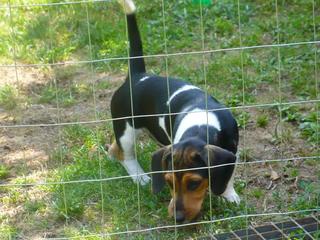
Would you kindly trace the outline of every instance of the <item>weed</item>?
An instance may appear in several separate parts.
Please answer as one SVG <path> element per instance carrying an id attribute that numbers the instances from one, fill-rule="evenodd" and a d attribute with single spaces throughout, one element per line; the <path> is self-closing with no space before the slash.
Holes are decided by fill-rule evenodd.
<path id="1" fill-rule="evenodd" d="M 0 164 L 0 179 L 4 179 L 8 177 L 10 173 L 9 169 L 4 165 Z"/>
<path id="2" fill-rule="evenodd" d="M 253 189 L 252 189 L 250 194 L 254 197 L 258 199 L 262 198 L 264 195 L 264 191 L 260 188 L 255 188 Z"/>
<path id="3" fill-rule="evenodd" d="M 288 105 L 286 106 L 280 106 L 278 107 L 279 111 L 282 115 L 281 116 L 283 121 L 292 122 L 296 122 L 300 120 L 301 116 L 297 108 L 298 107 Z"/>
<path id="4" fill-rule="evenodd" d="M 242 161 L 249 162 L 253 160 L 253 158 L 252 149 L 248 148 L 243 148 L 241 149 L 240 150 L 239 157 Z"/>
<path id="5" fill-rule="evenodd" d="M 284 122 L 280 121 L 280 119 L 279 118 L 274 128 L 274 131 L 273 136 L 271 141 L 275 144 L 277 144 L 291 142 L 292 135 L 293 133 L 291 129 L 287 127 L 286 126 Z"/>
<path id="6" fill-rule="evenodd" d="M 288 236 L 288 239 L 291 240 L 295 240 L 304 239 L 306 236 L 305 232 L 302 229 L 298 228 L 297 229 L 290 232 Z"/>
<path id="7" fill-rule="evenodd" d="M 313 235 L 315 239 L 320 239 L 320 230 L 318 230 L 314 232 Z"/>
<path id="8" fill-rule="evenodd" d="M 62 87 L 56 87 L 52 85 L 49 85 L 43 88 L 41 94 L 40 93 L 39 103 L 57 104 L 61 107 L 68 107 L 74 105 L 79 98 L 81 97 L 86 99 L 92 94 L 92 90 L 90 86 L 90 85 L 79 83 L 73 83 L 71 86 L 67 87 L 66 86 Z"/>
<path id="9" fill-rule="evenodd" d="M 64 107 L 69 106 L 75 103 L 75 100 L 71 93 L 64 89 L 56 89 L 55 87 L 51 86 L 44 88 L 39 99 L 39 103 L 47 103 L 56 104 L 58 103 Z"/>
<path id="10" fill-rule="evenodd" d="M 99 82 L 95 84 L 95 88 L 101 90 L 110 88 L 110 83 L 106 81 L 99 81 Z"/>
<path id="11" fill-rule="evenodd" d="M 319 116 L 320 116 L 319 112 L 314 111 L 314 112 L 309 113 L 307 116 L 302 118 L 300 123 L 299 128 L 301 131 L 303 136 L 305 137 L 311 142 L 315 144 L 319 143 L 320 135 L 319 137 L 320 127 L 319 123 L 320 119 Z"/>
<path id="12" fill-rule="evenodd" d="M 23 194 L 19 190 L 21 189 L 15 188 L 5 188 L 6 195 L 0 199 L 1 203 L 4 204 L 9 205 L 13 205 L 18 204 L 24 201 L 25 200 Z"/>
<path id="13" fill-rule="evenodd" d="M 295 168 L 291 168 L 293 169 L 290 169 L 289 176 L 292 177 L 297 177 L 299 174 L 299 170 Z"/>
<path id="14" fill-rule="evenodd" d="M 16 228 L 12 226 L 5 224 L 0 224 L 0 239 L 7 239 L 11 240 L 12 239 L 16 239 L 18 232 Z"/>
<path id="15" fill-rule="evenodd" d="M 256 122 L 257 122 L 257 126 L 263 128 L 264 128 L 268 125 L 269 119 L 268 115 L 264 114 L 262 114 L 258 116 Z"/>
<path id="16" fill-rule="evenodd" d="M 45 207 L 45 203 L 43 201 L 39 200 L 31 201 L 29 200 L 25 202 L 24 206 L 27 212 L 28 210 L 29 214 L 31 214 L 36 212 L 41 209 Z"/>
<path id="17" fill-rule="evenodd" d="M 244 129 L 247 125 L 249 122 L 250 118 L 250 114 L 247 112 L 243 111 L 237 116 L 238 126 L 242 129 Z"/>
<path id="18" fill-rule="evenodd" d="M 18 93 L 17 89 L 10 85 L 4 85 L 4 86 L 0 88 L 0 106 L 7 110 L 11 110 L 15 109 L 18 105 Z"/>
<path id="19" fill-rule="evenodd" d="M 302 191 L 294 200 L 289 207 L 289 210 L 298 209 L 310 209 L 317 208 L 318 204 L 318 199 L 320 195 L 320 189 L 319 185 L 315 182 L 305 180 L 301 180 L 299 181 L 298 182 L 298 186 Z"/>
<path id="20" fill-rule="evenodd" d="M 282 199 L 283 199 L 282 193 L 279 191 L 275 191 L 273 192 L 272 193 L 272 197 L 275 203 L 278 210 L 281 211 L 283 207 Z"/>

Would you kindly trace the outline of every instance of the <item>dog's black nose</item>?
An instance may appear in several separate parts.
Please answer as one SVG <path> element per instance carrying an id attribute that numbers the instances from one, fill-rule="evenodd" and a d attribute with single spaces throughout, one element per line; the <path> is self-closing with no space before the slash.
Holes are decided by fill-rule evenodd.
<path id="1" fill-rule="evenodd" d="M 176 222 L 180 223 L 184 221 L 185 219 L 184 213 L 181 211 L 176 211 L 176 217 L 175 215 L 176 219 Z"/>

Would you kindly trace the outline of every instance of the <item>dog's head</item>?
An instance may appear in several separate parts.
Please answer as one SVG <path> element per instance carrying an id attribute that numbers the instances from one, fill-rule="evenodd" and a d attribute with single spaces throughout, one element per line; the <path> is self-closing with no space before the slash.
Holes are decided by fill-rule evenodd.
<path id="1" fill-rule="evenodd" d="M 168 209 L 170 216 L 175 216 L 177 222 L 191 221 L 196 219 L 200 212 L 202 204 L 209 186 L 214 194 L 219 195 L 223 193 L 232 175 L 236 158 L 234 154 L 217 146 L 208 145 L 201 140 L 194 138 L 180 142 L 172 146 L 167 146 L 154 153 L 152 159 L 152 171 L 169 171 L 162 173 L 156 173 L 152 174 L 152 188 L 154 193 L 159 193 L 166 183 L 169 185 L 172 197 Z M 219 166 L 217 165 L 228 164 L 230 165 Z"/>

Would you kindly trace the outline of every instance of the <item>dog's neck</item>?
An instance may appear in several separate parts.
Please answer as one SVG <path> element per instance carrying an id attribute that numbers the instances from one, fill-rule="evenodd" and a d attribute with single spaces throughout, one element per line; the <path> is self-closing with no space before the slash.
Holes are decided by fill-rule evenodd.
<path id="1" fill-rule="evenodd" d="M 188 139 L 191 138 L 196 138 L 201 141 L 205 142 L 206 144 L 219 145 L 218 138 L 219 140 L 218 134 L 219 136 L 219 131 L 213 127 L 212 127 L 208 125 L 201 125 L 199 126 L 194 126 L 186 130 L 182 135 L 179 141 L 183 141 Z"/>

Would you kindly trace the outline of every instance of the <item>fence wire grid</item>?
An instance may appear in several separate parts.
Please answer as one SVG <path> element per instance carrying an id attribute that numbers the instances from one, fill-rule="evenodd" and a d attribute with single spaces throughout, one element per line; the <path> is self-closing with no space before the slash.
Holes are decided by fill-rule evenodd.
<path id="1" fill-rule="evenodd" d="M 105 143 L 109 143 L 112 133 L 111 122 L 115 120 L 147 117 L 174 116 L 182 113 L 172 112 L 154 115 L 128 116 L 114 119 L 110 116 L 108 107 L 101 107 L 98 73 L 104 72 L 102 81 L 106 79 L 112 83 L 106 85 L 104 94 L 111 96 L 123 80 L 128 64 L 117 64 L 130 61 L 128 44 L 125 40 L 126 55 L 108 53 L 97 56 L 95 46 L 97 30 L 91 17 L 99 11 L 103 14 L 121 17 L 124 23 L 121 30 L 116 24 L 107 26 L 111 32 L 120 31 L 127 37 L 125 15 L 115 0 L 53 1 L 4 1 L 0 2 L 0 14 L 5 17 L 9 32 L 7 41 L 12 45 L 0 44 L 0 54 L 8 47 L 12 56 L 0 62 L 0 72 L 12 74 L 1 83 L 0 87 L 14 85 L 19 90 L 25 86 L 23 73 L 29 69 L 43 71 L 49 76 L 50 88 L 54 95 L 52 100 L 56 105 L 46 103 L 34 104 L 47 111 L 54 109 L 55 117 L 47 121 L 28 121 L 28 115 L 14 121 L 8 120 L 15 110 L 0 109 L 1 130 L 0 143 L 5 150 L 0 152 L 3 169 L 10 168 L 10 139 L 14 139 L 15 131 L 34 131 L 40 135 L 48 129 L 55 133 L 55 142 L 47 142 L 53 149 L 56 145 L 58 163 L 52 164 L 63 174 L 56 178 L 47 173 L 32 180 L 32 171 L 28 170 L 32 159 L 26 158 L 27 150 L 22 149 L 23 170 L 19 179 L 2 175 L 0 170 L 0 211 L 0 234 L 10 239 L 52 239 L 139 238 L 185 238 L 192 233 L 192 238 L 203 237 L 212 237 L 215 233 L 232 231 L 269 221 L 319 213 L 319 162 L 320 158 L 319 143 L 319 87 L 318 58 L 320 42 L 318 31 L 320 27 L 320 2 L 316 0 L 302 2 L 294 1 L 290 4 L 304 5 L 311 10 L 308 17 L 312 19 L 307 27 L 311 37 L 285 42 L 286 27 L 281 21 L 287 17 L 286 1 L 271 0 L 267 3 L 241 0 L 211 1 L 209 6 L 203 1 L 182 0 L 170 2 L 162 0 L 147 3 L 141 0 L 135 2 L 138 8 L 137 14 L 144 44 L 146 67 L 152 72 L 153 67 L 170 81 L 168 77 L 177 72 L 173 58 L 186 64 L 192 57 L 196 58 L 187 67 L 196 64 L 199 72 L 192 75 L 188 80 L 199 74 L 199 82 L 194 82 L 210 95 L 217 94 L 227 100 L 233 93 L 227 94 L 234 82 L 224 82 L 229 86 L 220 93 L 211 80 L 213 70 L 219 70 L 211 62 L 225 61 L 222 56 L 231 57 L 237 54 L 237 61 L 231 61 L 229 68 L 236 67 L 238 99 L 235 103 L 227 102 L 224 109 L 205 109 L 206 113 L 228 109 L 233 112 L 240 125 L 239 161 L 237 163 L 235 182 L 242 202 L 240 206 L 230 206 L 213 196 L 210 189 L 204 205 L 204 217 L 194 222 L 180 224 L 164 215 L 169 199 L 163 195 L 157 198 L 145 200 L 145 194 L 153 195 L 150 191 L 131 181 L 131 177 L 122 172 L 107 173 L 109 164 L 114 164 L 113 168 L 123 169 L 121 165 L 108 160 L 107 153 L 99 140 L 91 146 L 98 161 L 98 170 L 94 176 L 79 175 L 74 179 L 62 170 L 77 163 L 77 157 L 72 160 L 66 158 L 67 152 L 72 149 L 65 137 L 65 128 L 76 126 L 97 129 L 103 125 L 108 125 Z M 73 14 L 78 6 L 84 11 L 80 24 L 86 25 L 87 58 L 45 59 L 38 61 L 23 61 L 20 54 L 21 49 L 18 24 L 32 20 L 19 17 L 20 11 L 31 12 L 36 9 L 48 16 L 49 22 L 48 29 L 58 30 L 49 21 L 61 13 L 63 8 L 70 8 Z M 17 223 L 17 230 L 11 231 L 9 216 L 19 218 L 18 200 L 13 204 L 11 189 L 20 189 L 27 197 L 39 203 L 40 199 L 32 199 L 30 189 L 41 191 L 58 186 L 63 203 L 59 213 L 63 216 L 61 231 L 50 235 L 45 233 L 47 228 L 38 230 L 30 236 L 24 232 L 19 233 L 18 229 L 29 220 L 25 217 L 13 222 Z M 72 111 L 68 120 L 69 105 L 65 106 L 60 94 L 61 80 L 58 74 L 61 69 L 66 67 L 85 69 L 90 94 L 85 95 L 93 102 L 85 106 L 93 111 L 93 118 L 72 117 Z M 309 76 L 312 80 L 311 95 L 306 97 L 291 96 L 286 85 L 290 80 L 286 70 L 288 62 L 286 51 L 299 51 L 301 47 L 313 57 L 308 59 L 312 71 Z M 250 44 L 247 40 L 247 24 L 250 20 L 250 6 L 269 4 L 272 8 L 275 26 L 271 26 L 274 39 L 260 44 Z M 262 100 L 250 100 L 250 95 L 257 91 L 262 94 L 254 80 L 250 79 L 250 67 L 248 57 L 251 53 L 259 55 L 260 51 L 273 52 L 273 63 L 272 76 L 276 87 L 263 83 L 265 88 L 271 89 Z M 82 213 L 91 211 L 94 205 L 98 205 L 96 226 L 86 229 L 81 222 L 81 218 L 73 217 L 69 195 L 75 185 L 99 183 L 96 198 L 84 202 Z M 136 214 L 127 222 L 118 220 L 114 224 L 112 212 L 117 206 L 109 206 L 108 202 L 112 197 L 113 191 L 104 184 L 127 181 L 118 187 L 126 187 L 132 184 L 130 192 L 136 194 L 132 199 L 113 201 L 112 204 L 128 209 L 135 207 Z M 198 25 L 195 41 L 195 49 L 191 46 L 178 48 L 170 43 L 175 39 L 169 29 L 173 28 L 181 30 L 184 26 L 170 22 L 171 13 L 175 18 L 184 20 L 197 19 L 197 23 L 187 23 Z M 253 114 L 271 115 L 264 118 L 270 120 L 269 128 L 274 129 L 274 135 L 271 141 L 274 149 L 256 146 L 255 139 L 264 138 L 265 131 L 254 132 L 259 128 L 250 125 L 246 111 Z M 290 142 L 290 138 L 300 138 L 299 128 L 307 125 L 310 113 L 315 115 L 312 125 L 313 142 L 304 139 L 299 142 L 306 151 L 300 152 L 291 147 L 298 142 Z M 213 34 L 212 38 L 218 41 L 221 31 L 230 31 L 226 38 L 237 38 L 231 45 L 220 43 L 213 46 L 207 40 L 208 35 Z M 134 138 L 134 146 L 136 159 L 146 158 L 143 152 L 156 149 L 153 145 L 144 144 L 148 149 L 139 146 L 140 140 Z M 157 23 L 150 23 L 142 17 L 141 4 L 146 12 L 154 7 L 158 9 L 158 19 L 152 19 Z M 56 44 L 54 36 L 61 33 L 48 31 L 47 45 L 43 47 L 54 55 Z M 221 18 L 212 22 L 212 33 L 208 29 L 208 17 L 210 10 L 220 14 Z M 263 178 L 270 178 L 264 175 L 271 169 L 272 174 L 279 174 L 266 190 Z M 78 80 L 68 80 L 67 74 L 65 87 L 72 98 L 78 97 L 73 92 L 73 84 Z M 158 36 L 147 36 L 146 29 L 149 24 L 156 24 Z M 279 183 L 279 179 L 294 183 L 296 192 L 291 192 Z M 150 51 L 146 46 L 151 46 L 153 40 L 161 41 L 161 50 Z M 82 229 L 75 233 L 65 230 L 69 226 Z M 56 201 L 46 197 L 47 205 L 56 206 Z M 237 26 L 233 28 L 229 25 L 232 17 Z M 252 90 L 248 90 L 249 80 L 254 82 Z M 10 204 L 16 206 L 15 213 L 10 212 Z M 313 190 L 306 190 L 306 197 L 300 190 L 309 187 Z M 253 179 L 252 171 L 257 171 L 260 175 Z M 145 171 L 145 176 L 160 172 Z M 37 48 L 36 43 L 30 43 L 30 49 Z M 292 172 L 286 173 L 280 172 L 282 167 Z M 182 227 L 198 226 L 190 231 Z M 106 48 L 114 47 L 106 40 Z M 266 151 L 261 159 L 258 151 Z M 51 156 L 44 165 L 49 167 Z M 297 19 L 298 28 L 304 25 Z M 42 135 L 42 142 L 50 136 Z M 284 150 L 288 144 L 292 152 Z M 225 210 L 217 210 L 219 203 Z M 150 160 L 144 160 L 149 169 Z M 154 201 L 151 207 L 145 201 Z M 183 5 L 183 11 L 175 10 Z M 131 99 L 131 109 L 133 113 L 133 100 Z M 307 60 L 301 57 L 302 65 Z M 89 153 L 86 160 L 92 160 Z M 263 124 L 263 119 L 255 116 Z M 55 218 L 48 213 L 47 218 Z M 185 169 L 172 172 L 189 171 Z M 274 191 L 268 195 L 263 192 Z M 220 166 L 208 166 L 208 169 Z M 299 71 L 292 66 L 292 71 Z M 251 206 L 256 203 L 256 210 Z M 296 6 L 294 12 L 300 11 Z M 296 113 L 289 111 L 299 109 Z M 82 148 L 76 153 L 81 154 Z M 105 105 L 111 104 L 105 100 Z M 278 121 L 271 121 L 272 117 Z M 223 75 L 223 71 L 217 72 Z"/>

